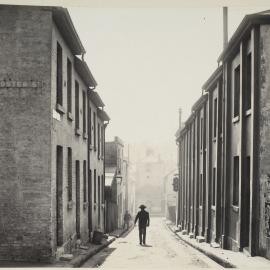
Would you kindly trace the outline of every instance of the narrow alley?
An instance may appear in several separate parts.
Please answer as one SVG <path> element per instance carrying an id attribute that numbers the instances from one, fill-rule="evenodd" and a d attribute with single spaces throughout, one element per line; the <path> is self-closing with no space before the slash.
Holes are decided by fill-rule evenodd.
<path id="1" fill-rule="evenodd" d="M 169 269 L 170 267 L 185 268 L 210 268 L 221 269 L 222 267 L 204 255 L 195 250 L 179 240 L 166 226 L 163 219 L 155 217 L 150 220 L 150 226 L 147 231 L 146 246 L 140 246 L 138 238 L 138 227 L 135 227 L 130 233 L 119 238 L 108 247 L 88 260 L 82 267 L 87 268 L 101 267 L 102 268 L 120 268 L 124 267 L 135 268 L 163 268 Z"/>

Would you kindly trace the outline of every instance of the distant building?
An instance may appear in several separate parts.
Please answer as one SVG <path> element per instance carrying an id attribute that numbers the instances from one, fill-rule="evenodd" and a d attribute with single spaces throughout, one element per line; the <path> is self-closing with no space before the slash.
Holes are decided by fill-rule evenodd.
<path id="1" fill-rule="evenodd" d="M 52 261 L 63 252 L 70 252 L 78 238 L 84 243 L 88 242 L 92 231 L 97 226 L 104 228 L 102 217 L 96 221 L 95 213 L 92 214 L 93 184 L 87 173 L 91 170 L 97 170 L 97 175 L 104 176 L 102 160 L 91 164 L 88 140 L 93 124 L 89 123 L 88 113 L 90 108 L 97 112 L 97 123 L 102 129 L 101 135 L 104 142 L 104 124 L 108 119 L 92 97 L 93 91 L 97 84 L 82 56 L 86 53 L 67 10 L 59 7 L 41 7 L 0 5 L 0 30 L 2 34 L 0 56 L 1 65 L 0 70 L 0 109 L 2 116 L 0 122 L 1 151 L 0 190 L 0 260 L 39 261 Z M 102 193 L 103 186 L 101 179 L 99 192 Z M 96 206 L 101 209 L 101 198 Z M 92 157 L 92 162 L 97 158 Z"/>
<path id="2" fill-rule="evenodd" d="M 164 188 L 163 192 L 164 196 L 164 214 L 165 218 L 175 223 L 176 221 L 176 212 L 177 194 L 177 190 L 174 190 L 174 179 L 178 179 L 177 169 L 173 169 L 175 170 L 172 170 L 163 177 L 164 181 Z"/>
<path id="3" fill-rule="evenodd" d="M 128 162 L 130 163 L 127 163 L 128 168 L 127 170 L 128 174 L 127 189 L 127 196 L 126 194 L 127 202 L 127 207 L 126 209 L 128 210 L 134 221 L 135 216 L 137 209 L 135 208 L 136 194 L 136 181 L 135 174 L 134 165 L 132 162 Z"/>
<path id="4" fill-rule="evenodd" d="M 165 165 L 163 161 L 155 153 L 147 151 L 146 156 L 136 163 L 136 171 L 135 175 L 136 179 L 136 210 L 140 204 L 146 204 L 147 208 L 151 215 L 156 215 L 160 216 L 164 214 L 162 210 L 163 190 L 163 177 L 165 173 Z"/>
<path id="5" fill-rule="evenodd" d="M 127 163 L 123 157 L 124 143 L 119 137 L 115 137 L 114 141 L 110 142 L 106 142 L 105 149 L 105 191 L 106 213 L 106 231 L 109 232 L 115 229 L 123 227 L 123 219 L 127 204 L 127 190 L 126 192 L 127 184 Z"/>

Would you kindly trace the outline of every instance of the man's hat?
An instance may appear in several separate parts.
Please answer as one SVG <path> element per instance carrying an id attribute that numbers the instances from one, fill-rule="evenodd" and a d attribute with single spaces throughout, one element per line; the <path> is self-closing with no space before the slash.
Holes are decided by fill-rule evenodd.
<path id="1" fill-rule="evenodd" d="M 146 208 L 146 206 L 142 204 L 142 205 L 139 206 L 139 208 L 144 209 Z"/>

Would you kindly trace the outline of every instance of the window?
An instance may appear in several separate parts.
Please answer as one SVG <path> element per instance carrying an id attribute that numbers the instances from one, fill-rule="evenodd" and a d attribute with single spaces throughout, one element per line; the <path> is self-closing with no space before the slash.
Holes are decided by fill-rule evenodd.
<path id="1" fill-rule="evenodd" d="M 200 129 L 200 144 L 202 150 L 203 148 L 203 118 L 201 118 Z"/>
<path id="2" fill-rule="evenodd" d="M 90 202 L 92 199 L 92 193 L 91 195 L 92 189 L 92 170 L 89 170 L 89 174 L 88 185 L 88 201 Z"/>
<path id="3" fill-rule="evenodd" d="M 85 135 L 86 131 L 86 94 L 84 90 L 83 92 L 83 132 Z"/>
<path id="4" fill-rule="evenodd" d="M 213 130 L 213 134 L 214 138 L 216 138 L 217 130 L 217 98 L 215 98 L 214 101 L 214 121 Z"/>
<path id="5" fill-rule="evenodd" d="M 88 125 L 89 131 L 89 142 L 91 146 L 92 144 L 92 111 L 90 107 L 89 108 L 89 121 Z"/>
<path id="6" fill-rule="evenodd" d="M 70 114 L 72 111 L 72 65 L 71 61 L 67 58 L 67 110 Z"/>
<path id="7" fill-rule="evenodd" d="M 57 70 L 56 74 L 57 78 L 56 77 L 57 89 L 57 104 L 61 105 L 62 107 L 63 103 L 63 94 L 62 90 L 63 86 L 62 80 L 63 82 L 62 71 L 62 48 L 58 42 L 57 43 Z"/>
<path id="8" fill-rule="evenodd" d="M 78 129 L 79 129 L 79 84 L 76 80 L 75 82 L 75 128 Z"/>
<path id="9" fill-rule="evenodd" d="M 94 126 L 94 139 L 93 137 L 94 141 L 94 149 L 96 152 L 96 114 L 94 111 L 94 120 L 93 118 L 94 124 L 93 122 Z"/>
<path id="10" fill-rule="evenodd" d="M 94 171 L 94 203 L 96 203 L 96 168 Z"/>
<path id="11" fill-rule="evenodd" d="M 100 125 L 98 122 L 98 159 L 100 156 Z"/>
<path id="12" fill-rule="evenodd" d="M 86 202 L 87 202 L 87 186 L 86 171 L 86 160 L 84 160 L 83 163 L 83 201 Z"/>
<path id="13" fill-rule="evenodd" d="M 247 66 L 246 83 L 246 94 L 245 92 L 246 100 L 246 110 L 252 109 L 251 108 L 251 54 L 250 52 L 247 56 L 247 62 L 246 60 Z"/>
<path id="14" fill-rule="evenodd" d="M 100 176 L 98 176 L 98 202 L 99 206 L 101 202 L 101 189 Z"/>
<path id="15" fill-rule="evenodd" d="M 69 146 L 68 148 L 68 201 L 71 201 L 72 199 L 72 150 Z"/>
<path id="16" fill-rule="evenodd" d="M 102 175 L 102 188 L 101 186 L 102 190 L 102 202 L 103 204 L 105 200 L 104 196 L 105 182 L 104 175 Z"/>
<path id="17" fill-rule="evenodd" d="M 215 206 L 216 198 L 216 168 L 213 168 L 212 183 L 212 205 Z"/>
<path id="18" fill-rule="evenodd" d="M 240 98 L 240 65 L 239 65 L 235 68 L 234 73 L 234 117 L 235 117 L 239 116 Z"/>
<path id="19" fill-rule="evenodd" d="M 237 156 L 235 156 L 233 160 L 233 192 L 233 205 L 238 206 L 239 204 L 239 157 Z"/>
<path id="20" fill-rule="evenodd" d="M 104 154 L 104 128 L 101 124 L 101 155 L 103 158 Z"/>

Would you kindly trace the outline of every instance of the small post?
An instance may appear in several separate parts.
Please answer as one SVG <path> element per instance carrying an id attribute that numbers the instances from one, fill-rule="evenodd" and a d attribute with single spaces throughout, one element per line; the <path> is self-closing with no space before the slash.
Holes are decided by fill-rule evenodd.
<path id="1" fill-rule="evenodd" d="M 228 43 L 228 7 L 223 7 L 223 49 L 225 49 Z"/>

